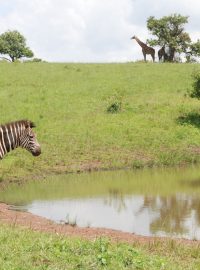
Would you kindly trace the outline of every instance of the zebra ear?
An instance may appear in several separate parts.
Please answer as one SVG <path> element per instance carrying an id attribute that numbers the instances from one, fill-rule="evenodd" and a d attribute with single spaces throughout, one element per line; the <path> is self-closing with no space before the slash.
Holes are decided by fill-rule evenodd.
<path id="1" fill-rule="evenodd" d="M 32 128 L 36 127 L 35 123 L 31 121 L 30 122 L 30 128 Z"/>
<path id="2" fill-rule="evenodd" d="M 31 121 L 26 121 L 26 123 L 25 127 L 28 128 L 28 127 L 32 128 L 36 127 L 35 123 L 34 123 Z"/>

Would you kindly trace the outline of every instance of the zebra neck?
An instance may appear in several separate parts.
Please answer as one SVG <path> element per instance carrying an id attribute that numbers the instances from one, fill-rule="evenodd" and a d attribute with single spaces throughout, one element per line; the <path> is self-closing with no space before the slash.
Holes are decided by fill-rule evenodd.
<path id="1" fill-rule="evenodd" d="M 17 124 L 15 125 L 8 125 L 0 126 L 0 159 L 2 159 L 5 154 L 18 147 L 19 145 L 20 147 L 20 137 L 23 131 L 24 127 L 25 126 Z"/>

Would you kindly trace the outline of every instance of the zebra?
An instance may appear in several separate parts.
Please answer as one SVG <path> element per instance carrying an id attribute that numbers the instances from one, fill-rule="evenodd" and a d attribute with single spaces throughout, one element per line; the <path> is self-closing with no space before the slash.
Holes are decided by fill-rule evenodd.
<path id="1" fill-rule="evenodd" d="M 30 152 L 31 152 L 33 156 L 39 156 L 41 153 L 41 148 L 32 129 L 36 126 L 35 125 L 32 121 L 26 120 L 21 120 L 19 121 L 11 122 L 4 125 L 0 125 L 0 159 L 1 159 L 9 152 L 20 146 Z"/>

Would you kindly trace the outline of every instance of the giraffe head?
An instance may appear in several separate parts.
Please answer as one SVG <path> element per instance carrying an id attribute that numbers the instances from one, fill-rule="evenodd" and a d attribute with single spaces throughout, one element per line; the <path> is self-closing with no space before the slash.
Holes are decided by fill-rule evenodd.
<path id="1" fill-rule="evenodd" d="M 131 39 L 135 39 L 136 38 L 135 34 L 132 38 L 131 36 Z"/>

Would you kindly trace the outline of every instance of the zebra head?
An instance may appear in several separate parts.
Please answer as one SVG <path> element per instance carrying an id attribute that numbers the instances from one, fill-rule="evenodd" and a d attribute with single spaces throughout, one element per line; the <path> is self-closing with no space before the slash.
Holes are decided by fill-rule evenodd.
<path id="1" fill-rule="evenodd" d="M 33 156 L 39 156 L 41 153 L 41 148 L 38 142 L 35 134 L 32 129 L 33 127 L 34 129 L 35 125 L 33 122 L 27 120 L 25 123 L 25 128 L 22 132 L 19 139 L 19 145 L 23 148 L 24 148 L 28 151 L 32 153 Z"/>

